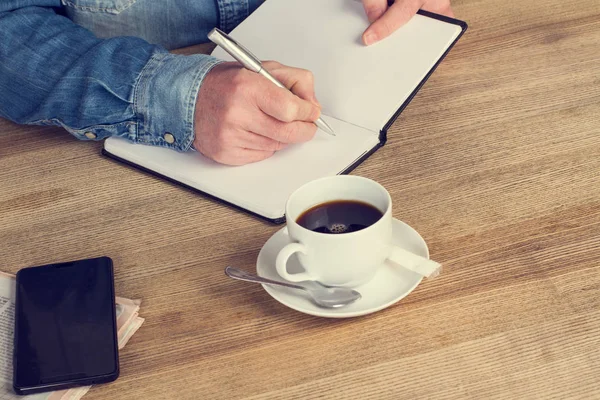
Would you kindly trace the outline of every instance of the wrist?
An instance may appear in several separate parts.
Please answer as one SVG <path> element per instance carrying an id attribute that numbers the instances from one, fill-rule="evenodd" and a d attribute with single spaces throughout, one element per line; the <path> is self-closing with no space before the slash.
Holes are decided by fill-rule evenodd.
<path id="1" fill-rule="evenodd" d="M 134 89 L 134 112 L 137 117 L 137 129 L 136 142 L 143 144 L 165 147 L 179 151 L 187 151 L 191 149 L 194 138 L 194 119 L 198 94 L 207 72 L 222 61 L 207 55 L 192 55 L 188 56 L 171 54 L 166 52 L 153 55 L 142 71 Z"/>

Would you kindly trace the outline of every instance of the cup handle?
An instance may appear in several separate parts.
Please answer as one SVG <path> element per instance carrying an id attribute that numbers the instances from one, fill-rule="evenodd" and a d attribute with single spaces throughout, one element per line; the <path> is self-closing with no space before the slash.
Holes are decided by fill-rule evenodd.
<path id="1" fill-rule="evenodd" d="M 283 247 L 280 251 L 277 256 L 276 261 L 276 269 L 279 275 L 286 280 L 292 282 L 298 282 L 312 280 L 316 280 L 306 272 L 291 274 L 287 272 L 287 262 L 290 256 L 297 252 L 302 252 L 300 253 L 306 254 L 306 249 L 303 244 L 297 243 L 290 243 Z"/>
<path id="2" fill-rule="evenodd" d="M 433 278 L 437 276 L 441 273 L 442 268 L 441 264 L 427 258 L 418 255 L 396 246 L 392 246 L 388 260 L 402 267 L 410 270 L 428 278 Z"/>

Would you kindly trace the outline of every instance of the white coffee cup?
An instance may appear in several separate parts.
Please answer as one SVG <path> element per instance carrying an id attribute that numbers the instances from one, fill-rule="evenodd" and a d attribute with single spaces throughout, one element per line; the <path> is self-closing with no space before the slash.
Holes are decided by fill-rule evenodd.
<path id="1" fill-rule="evenodd" d="M 289 197 L 286 206 L 287 233 L 292 241 L 281 249 L 276 259 L 276 268 L 279 275 L 288 281 L 295 282 L 311 280 L 334 286 L 355 287 L 371 280 L 382 265 L 388 260 L 428 277 L 439 275 L 440 264 L 426 258 L 418 256 L 392 244 L 392 200 L 387 190 L 377 182 L 363 177 L 346 175 L 336 175 L 309 182 L 298 189 Z M 379 209 L 383 215 L 377 222 L 361 230 L 352 232 L 335 234 L 315 232 L 303 227 L 297 223 L 298 218 L 306 211 L 317 205 L 340 200 L 347 200 L 364 202 Z M 304 272 L 290 274 L 287 270 L 287 261 L 296 252 Z"/>
<path id="2" fill-rule="evenodd" d="M 284 247 L 279 253 L 276 260 L 276 267 L 280 276 L 289 281 L 296 282 L 308 280 L 316 280 L 324 284 L 350 287 L 359 285 L 370 280 L 390 253 L 392 229 L 392 200 L 385 188 L 376 182 L 363 177 L 344 175 L 338 175 L 312 181 L 297 189 L 289 198 L 286 205 L 286 214 L 287 232 L 292 242 Z M 349 233 L 331 234 L 315 232 L 301 226 L 296 221 L 306 211 L 315 206 L 337 200 L 351 200 L 365 202 L 379 209 L 384 214 L 376 223 L 361 230 Z M 305 273 L 288 274 L 286 266 L 289 257 L 296 252 Z"/>

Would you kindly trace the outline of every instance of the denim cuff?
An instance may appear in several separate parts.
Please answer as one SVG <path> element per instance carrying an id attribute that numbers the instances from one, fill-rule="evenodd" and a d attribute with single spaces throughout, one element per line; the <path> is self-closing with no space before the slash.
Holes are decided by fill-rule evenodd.
<path id="1" fill-rule="evenodd" d="M 194 114 L 196 102 L 200 87 L 207 73 L 216 65 L 222 62 L 214 57 L 200 54 L 187 56 L 161 52 L 153 55 L 147 63 L 140 74 L 134 89 L 134 111 L 137 122 L 137 133 L 134 140 L 139 143 L 164 147 L 183 152 L 190 149 L 194 140 Z"/>

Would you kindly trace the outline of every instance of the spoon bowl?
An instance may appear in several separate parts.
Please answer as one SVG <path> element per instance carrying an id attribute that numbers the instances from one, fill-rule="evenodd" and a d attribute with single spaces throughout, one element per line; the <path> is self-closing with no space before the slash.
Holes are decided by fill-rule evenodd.
<path id="1" fill-rule="evenodd" d="M 330 287 L 324 286 L 316 288 L 309 288 L 299 285 L 263 278 L 229 266 L 225 268 L 225 274 L 234 279 L 245 281 L 265 284 L 282 286 L 305 291 L 317 305 L 326 308 L 338 308 L 343 307 L 356 301 L 361 298 L 361 294 L 355 290 L 349 288 L 335 287 Z"/>

